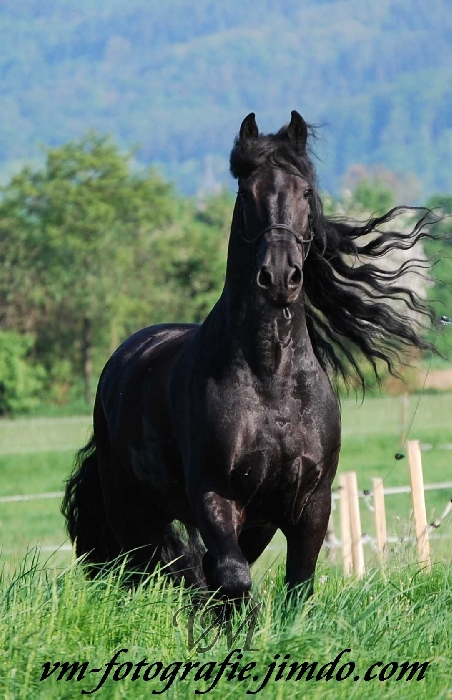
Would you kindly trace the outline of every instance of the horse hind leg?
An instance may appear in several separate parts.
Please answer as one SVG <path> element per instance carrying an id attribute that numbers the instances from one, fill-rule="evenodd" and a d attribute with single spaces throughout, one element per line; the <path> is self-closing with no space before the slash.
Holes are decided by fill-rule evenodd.
<path id="1" fill-rule="evenodd" d="M 107 518 L 110 528 L 126 559 L 124 566 L 129 580 L 133 583 L 152 573 L 159 564 L 163 565 L 162 571 L 171 575 L 174 580 L 179 582 L 183 579 L 190 585 L 199 585 L 198 576 L 194 573 L 198 559 L 198 573 L 202 571 L 200 564 L 202 556 L 199 551 L 200 538 L 195 536 L 195 528 L 176 527 L 172 517 L 158 505 L 158 495 L 137 478 L 132 471 L 126 468 L 110 444 L 104 444 L 100 452 L 100 472 Z"/>
<path id="2" fill-rule="evenodd" d="M 161 564 L 161 573 L 168 575 L 177 583 L 184 582 L 186 586 L 203 590 L 206 586 L 202 565 L 205 548 L 197 528 L 175 520 L 158 506 L 155 498 L 140 485 L 138 489 L 136 481 L 132 475 L 120 490 L 117 486 L 109 492 L 108 487 L 104 489 L 110 526 L 121 547 L 122 552 L 127 555 L 126 569 L 130 580 L 135 581 L 153 572 L 157 566 Z"/>
<path id="3" fill-rule="evenodd" d="M 133 474 L 125 472 L 117 456 L 110 450 L 109 456 L 103 453 L 100 462 L 101 480 L 106 514 L 110 529 L 118 544 L 120 552 L 125 557 L 124 566 L 128 579 L 132 583 L 153 572 L 161 559 L 162 546 L 164 542 L 165 531 L 171 520 L 158 506 L 151 496 Z"/>

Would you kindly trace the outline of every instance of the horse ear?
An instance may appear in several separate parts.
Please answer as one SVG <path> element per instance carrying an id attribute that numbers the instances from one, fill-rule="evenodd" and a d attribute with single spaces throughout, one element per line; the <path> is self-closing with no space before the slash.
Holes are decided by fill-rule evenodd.
<path id="1" fill-rule="evenodd" d="M 255 113 L 253 112 L 246 116 L 241 125 L 240 130 L 239 137 L 241 141 L 251 138 L 256 138 L 259 134 L 258 128 L 255 119 Z"/>
<path id="2" fill-rule="evenodd" d="M 295 146 L 298 151 L 304 151 L 306 146 L 308 131 L 306 123 L 300 114 L 295 109 L 291 113 L 291 120 L 288 129 L 288 135 L 289 139 Z"/>

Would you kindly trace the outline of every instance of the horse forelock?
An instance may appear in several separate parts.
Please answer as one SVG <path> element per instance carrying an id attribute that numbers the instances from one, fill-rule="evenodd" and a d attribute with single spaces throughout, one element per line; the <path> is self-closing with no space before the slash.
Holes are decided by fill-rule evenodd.
<path id="1" fill-rule="evenodd" d="M 277 134 L 260 135 L 255 138 L 251 138 L 244 141 L 237 137 L 230 155 L 230 172 L 235 179 L 247 178 L 258 169 L 264 167 L 274 167 L 295 175 L 301 176 L 306 179 L 311 187 L 316 187 L 316 177 L 314 167 L 306 151 L 299 153 L 288 138 L 287 127 L 283 127 Z"/>

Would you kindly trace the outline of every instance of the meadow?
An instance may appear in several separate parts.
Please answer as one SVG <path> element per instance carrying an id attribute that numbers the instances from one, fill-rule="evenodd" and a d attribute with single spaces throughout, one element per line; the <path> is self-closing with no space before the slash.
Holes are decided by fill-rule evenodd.
<path id="1" fill-rule="evenodd" d="M 170 698 L 189 698 L 201 693 L 213 698 L 247 697 L 251 694 L 270 699 L 304 697 L 328 699 L 365 698 L 445 700 L 451 697 L 452 653 L 451 565 L 436 564 L 431 574 L 420 573 L 416 567 L 402 567 L 385 573 L 374 569 L 360 582 L 330 573 L 322 562 L 317 592 L 309 603 L 291 608 L 285 602 L 281 567 L 271 571 L 255 587 L 254 600 L 262 603 L 254 629 L 244 608 L 231 619 L 229 639 L 226 625 L 213 625 L 212 617 L 191 614 L 193 606 L 188 593 L 165 585 L 161 575 L 132 590 L 124 589 L 113 575 L 88 584 L 74 565 L 57 575 L 30 554 L 12 579 L 3 580 L 0 602 L 0 695 L 6 698 L 76 698 L 88 694 L 109 700 L 115 698 L 148 698 L 158 693 Z M 192 626 L 194 646 L 187 633 Z"/>
<path id="2" fill-rule="evenodd" d="M 91 418 L 87 416 L 55 418 L 27 418 L 0 421 L 0 498 L 15 495 L 60 492 L 70 471 L 75 451 L 86 442 L 90 434 Z M 400 398 L 367 398 L 363 403 L 350 399 L 342 400 L 343 436 L 339 471 L 357 471 L 359 488 L 371 490 L 371 477 L 382 477 L 386 486 L 409 485 L 408 458 L 397 460 L 395 454 L 405 454 L 405 449 L 399 445 L 402 428 L 402 406 Z M 407 416 L 408 439 L 421 440 L 425 483 L 452 481 L 452 394 L 423 395 L 410 398 Z M 0 502 L 0 529 L 2 549 L 1 559 L 7 562 L 24 554 L 29 547 L 39 543 L 45 550 L 67 544 L 57 498 L 20 502 Z M 388 534 L 408 537 L 412 532 L 410 513 L 411 506 L 409 494 L 386 497 Z M 440 516 L 451 497 L 450 491 L 426 491 L 427 514 L 430 522 Z M 450 518 L 434 533 L 440 540 L 433 540 L 433 549 L 442 553 L 451 545 L 448 538 L 452 533 Z M 374 533 L 372 512 L 363 504 L 362 511 L 363 531 L 370 534 Z M 277 537 L 270 547 L 271 552 L 283 551 L 283 541 Z M 339 535 L 339 514 L 336 509 L 333 513 L 337 537 Z M 70 552 L 65 552 L 64 561 L 70 563 Z"/>
<path id="3" fill-rule="evenodd" d="M 389 565 L 382 571 L 370 544 L 365 547 L 367 571 L 363 581 L 342 577 L 339 550 L 334 556 L 322 549 L 314 598 L 306 605 L 286 606 L 283 582 L 284 541 L 277 536 L 254 571 L 254 600 L 261 604 L 249 651 L 245 641 L 250 622 L 249 609 L 239 611 L 230 623 L 235 641 L 228 638 L 224 625 L 215 625 L 192 650 L 186 633 L 192 625 L 197 639 L 211 618 L 194 616 L 190 593 L 168 586 L 161 574 L 133 590 L 122 587 L 119 574 L 109 574 L 95 582 L 86 582 L 71 557 L 57 498 L 0 503 L 2 585 L 0 589 L 0 696 L 7 698 L 73 698 L 89 692 L 101 698 L 143 698 L 159 692 L 168 698 L 192 697 L 196 690 L 211 697 L 256 694 L 266 698 L 316 697 L 329 698 L 425 698 L 429 700 L 452 698 L 452 620 L 451 517 L 444 520 L 432 541 L 434 564 L 431 574 L 419 569 L 413 543 L 401 540 L 413 534 L 409 495 L 387 496 L 388 534 L 400 537 L 390 545 Z M 0 497 L 60 491 L 76 450 L 90 435 L 90 417 L 32 418 L 0 421 Z M 402 408 L 399 398 L 369 398 L 362 404 L 351 399 L 343 400 L 343 443 L 340 470 L 357 470 L 360 489 L 371 489 L 371 477 L 381 476 L 387 486 L 409 484 L 407 459 L 395 459 L 395 453 L 406 454 L 400 443 Z M 452 480 L 452 394 L 426 395 L 410 397 L 407 426 L 409 439 L 419 439 L 422 445 L 425 483 Z M 451 497 L 449 490 L 426 492 L 428 521 L 438 517 Z M 229 661 L 240 666 L 226 666 L 222 676 L 213 688 L 214 678 L 230 647 L 243 650 Z M 374 534 L 371 511 L 362 503 L 363 531 Z M 290 664 L 315 663 L 298 679 Z M 410 676 L 403 663 L 428 663 Z M 116 652 L 118 656 L 101 688 L 95 690 Z M 338 509 L 334 513 L 336 533 L 339 537 Z M 262 684 L 273 662 L 274 670 L 261 690 Z M 78 661 L 87 666 L 63 667 Z M 194 664 L 191 670 L 181 666 L 189 661 Z"/>

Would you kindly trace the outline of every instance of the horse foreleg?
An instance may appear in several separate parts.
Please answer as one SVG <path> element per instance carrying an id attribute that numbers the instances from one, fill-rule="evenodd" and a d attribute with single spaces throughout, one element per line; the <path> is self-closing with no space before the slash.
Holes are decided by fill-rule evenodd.
<path id="1" fill-rule="evenodd" d="M 196 511 L 198 527 L 207 550 L 203 560 L 203 568 L 207 583 L 210 589 L 215 590 L 219 589 L 220 595 L 230 598 L 238 598 L 246 596 L 251 587 L 251 579 L 249 565 L 239 546 L 238 539 L 245 517 L 244 511 L 233 501 L 224 497 L 213 491 L 207 490 L 198 495 Z"/>
<path id="2" fill-rule="evenodd" d="M 309 499 L 298 521 L 284 526 L 282 529 L 287 539 L 286 583 L 288 587 L 289 594 L 302 583 L 306 585 L 300 588 L 300 593 L 307 597 L 313 594 L 314 575 L 318 557 L 327 529 L 331 508 L 331 488 L 329 483 L 320 485 Z"/>

